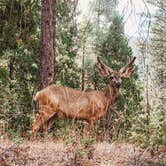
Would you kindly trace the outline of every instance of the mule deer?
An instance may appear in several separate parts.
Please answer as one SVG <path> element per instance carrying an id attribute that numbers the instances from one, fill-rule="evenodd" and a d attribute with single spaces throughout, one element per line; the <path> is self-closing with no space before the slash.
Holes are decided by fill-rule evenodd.
<path id="1" fill-rule="evenodd" d="M 101 118 L 105 116 L 109 107 L 114 104 L 117 97 L 119 89 L 122 82 L 121 77 L 130 77 L 134 71 L 134 62 L 137 57 L 133 57 L 131 61 L 124 67 L 118 72 L 113 70 L 101 62 L 101 60 L 97 57 L 97 63 L 100 73 L 104 76 L 109 78 L 110 82 L 105 90 L 94 90 L 86 92 L 73 89 L 72 88 L 55 85 L 51 85 L 38 92 L 34 98 L 34 100 L 37 100 L 39 104 L 39 115 L 36 120 L 33 124 L 33 137 L 36 138 L 39 129 L 43 127 L 49 120 L 57 114 L 61 114 L 65 117 L 75 119 L 82 119 L 87 120 L 90 125 L 92 125 L 96 122 Z"/>

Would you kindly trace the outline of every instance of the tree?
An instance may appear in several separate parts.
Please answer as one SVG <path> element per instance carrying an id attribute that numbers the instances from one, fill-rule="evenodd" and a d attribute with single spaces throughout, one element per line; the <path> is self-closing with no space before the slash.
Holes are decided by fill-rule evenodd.
<path id="1" fill-rule="evenodd" d="M 144 98 L 142 113 L 138 114 L 133 126 L 133 138 L 137 141 L 144 145 L 149 146 L 152 148 L 156 148 L 160 145 L 165 144 L 165 134 L 164 136 L 165 128 L 165 110 L 166 88 L 164 85 L 164 80 L 166 77 L 166 73 L 165 60 L 166 62 L 165 53 L 166 49 L 165 45 L 166 37 L 165 39 L 166 29 L 165 31 L 166 19 L 165 15 L 166 7 L 166 1 L 160 0 L 159 1 L 147 0 L 147 8 L 155 6 L 155 10 L 151 13 L 145 14 L 145 11 L 141 14 L 144 19 L 141 27 L 143 31 L 142 36 L 139 44 L 141 56 L 145 59 L 143 64 L 139 65 L 139 67 L 144 66 L 141 73 L 140 77 L 144 85 L 144 91 L 142 91 Z M 145 25 L 149 25 L 147 29 Z"/>
<path id="2" fill-rule="evenodd" d="M 149 115 L 149 124 L 147 127 L 147 131 L 148 144 L 155 146 L 161 145 L 161 144 L 165 145 L 165 134 L 164 134 L 166 127 L 165 129 L 166 120 L 165 122 L 166 93 L 166 87 L 165 83 L 166 75 L 166 58 L 165 54 L 166 50 L 166 28 L 165 30 L 166 22 L 165 12 L 166 10 L 166 0 L 162 0 L 156 1 L 148 0 L 148 2 L 156 7 L 156 11 L 153 16 L 153 19 L 151 29 L 151 37 L 149 43 L 149 52 L 148 56 L 149 62 L 148 60 L 149 72 L 147 73 L 149 76 L 149 85 L 145 88 L 147 89 L 148 87 L 149 94 L 149 98 L 151 109 Z"/>
<path id="3" fill-rule="evenodd" d="M 84 32 L 83 49 L 83 56 L 82 60 L 83 64 L 82 77 L 82 87 L 84 87 L 88 89 L 97 89 L 98 79 L 97 73 L 91 71 L 94 71 L 95 56 L 100 54 L 99 51 L 101 48 L 101 46 L 108 34 L 108 30 L 109 26 L 112 22 L 113 17 L 117 3 L 117 1 L 115 0 L 102 0 L 97 1 L 95 0 L 90 2 L 90 4 L 89 13 L 91 17 L 86 17 L 90 19 L 86 20 L 87 24 Z M 92 79 L 93 77 L 93 81 L 89 81 Z"/>
<path id="4" fill-rule="evenodd" d="M 137 85 L 137 80 L 138 76 L 135 71 L 135 76 L 129 79 L 124 79 L 123 82 L 121 94 L 118 99 L 117 103 L 113 109 L 115 111 L 108 112 L 108 115 L 106 121 L 106 126 L 110 128 L 108 129 L 114 130 L 111 134 L 115 139 L 115 137 L 120 138 L 125 138 L 129 136 L 129 132 L 125 132 L 130 129 L 131 129 L 133 120 L 137 115 L 140 110 L 140 103 L 141 99 L 140 94 L 140 86 Z M 122 20 L 118 14 L 116 14 L 113 19 L 108 29 L 106 37 L 102 42 L 101 46 L 99 50 L 99 55 L 106 64 L 113 69 L 118 71 L 121 68 L 128 62 L 132 55 L 132 52 L 131 47 L 129 47 L 127 39 L 124 34 L 123 25 Z M 98 73 L 96 68 L 96 73 L 94 78 L 93 79 L 98 90 L 99 89 L 106 85 L 105 84 L 109 83 L 107 79 L 103 80 Z"/>
<path id="5" fill-rule="evenodd" d="M 0 83 L 1 89 L 0 110 L 6 110 L 4 114 L 2 113 L 3 118 L 10 127 L 16 131 L 24 131 L 28 129 L 31 125 L 32 101 L 32 97 L 37 90 L 41 80 L 39 77 L 40 65 L 40 60 L 39 58 L 41 53 L 43 48 L 40 45 L 40 38 L 42 25 L 43 26 L 49 27 L 54 23 L 46 25 L 45 23 L 40 26 L 40 16 L 41 6 L 39 0 L 33 1 L 26 0 L 22 1 L 16 0 L 2 0 L 0 3 L 0 18 L 1 22 L 0 27 Z M 58 36 L 57 40 L 58 46 L 57 52 L 59 52 L 59 69 L 58 80 L 61 84 L 79 88 L 80 83 L 79 80 L 78 67 L 75 62 L 75 58 L 77 53 L 77 49 L 75 50 L 73 49 L 76 44 L 75 40 L 77 30 L 75 20 L 75 12 L 73 12 L 76 2 L 66 1 L 61 1 L 58 3 L 62 4 L 59 9 L 57 6 L 57 11 L 56 15 L 58 20 L 57 27 Z M 51 43 L 49 46 L 51 47 L 55 38 L 52 40 L 47 42 L 46 49 L 50 52 L 43 52 L 48 56 L 50 56 L 46 53 L 53 53 L 53 49 L 49 50 L 48 44 Z M 44 35 L 53 37 L 53 32 L 49 34 L 46 28 Z M 47 64 L 49 60 L 45 57 L 42 58 L 48 61 L 43 62 Z M 66 32 L 65 26 L 70 25 Z M 70 3 L 74 3 L 70 9 Z M 67 17 L 70 18 L 69 21 L 66 21 Z M 43 70 L 47 69 L 45 65 Z M 51 84 L 51 81 L 53 78 L 49 80 Z M 41 52 L 39 52 L 40 48 L 41 48 Z M 45 22 L 47 19 L 45 17 Z M 70 56 L 72 58 L 67 58 Z M 49 61 L 53 61 L 53 59 Z"/>
<path id="6" fill-rule="evenodd" d="M 41 46 L 40 51 L 41 49 L 40 66 L 40 89 L 44 88 L 45 87 L 54 82 L 55 74 L 55 14 L 56 0 L 52 0 L 46 1 L 47 0 L 42 0 L 41 3 L 42 8 L 41 11 Z"/>
<path id="7" fill-rule="evenodd" d="M 57 0 L 57 54 L 58 54 L 57 58 L 58 64 L 57 83 L 59 83 L 62 85 L 71 87 L 75 88 L 79 88 L 80 86 L 80 69 L 76 61 L 77 54 L 79 47 L 77 40 L 78 38 L 78 33 L 76 20 L 77 12 L 76 10 L 78 2 L 77 0 L 71 0 L 67 1 L 63 0 Z"/>
<path id="8" fill-rule="evenodd" d="M 6 0 L 2 0 L 0 3 L 0 18 L 1 22 L 0 29 L 0 61 L 3 63 L 0 63 L 0 85 L 2 93 L 1 107 L 0 110 L 6 110 L 4 113 L 3 118 L 11 128 L 17 131 L 23 131 L 27 130 L 30 126 L 31 101 L 34 90 L 38 86 L 39 82 L 38 69 L 39 45 L 39 14 L 40 6 L 38 1 L 31 1 L 27 0 L 23 1 L 13 0 L 14 1 Z"/>
<path id="9" fill-rule="evenodd" d="M 159 103 L 161 111 L 162 109 L 163 111 L 166 106 L 165 103 L 166 96 L 165 95 L 166 90 L 165 81 L 164 81 L 166 78 L 166 55 L 165 57 L 166 46 L 165 41 L 166 43 L 166 29 L 164 28 L 166 25 L 166 19 L 165 15 L 166 5 L 166 0 L 159 0 L 157 3 L 152 1 L 149 1 L 154 5 L 158 7 L 157 11 L 154 17 L 155 20 L 152 26 L 152 33 L 153 35 L 151 39 L 150 47 L 151 51 L 150 50 L 151 58 L 151 65 L 153 72 L 153 77 L 151 78 L 153 81 L 154 85 L 153 85 L 159 93 L 157 93 L 157 97 L 154 92 L 154 95 L 159 99 L 157 99 L 160 104 Z"/>

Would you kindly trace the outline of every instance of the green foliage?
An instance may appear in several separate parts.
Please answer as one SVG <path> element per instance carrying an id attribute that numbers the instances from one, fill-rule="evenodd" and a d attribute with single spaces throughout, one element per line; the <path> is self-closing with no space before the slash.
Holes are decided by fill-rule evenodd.
<path id="1" fill-rule="evenodd" d="M 151 39 L 149 43 L 150 52 L 148 56 L 148 69 L 150 70 L 145 72 L 148 77 L 148 85 L 145 89 L 148 96 L 148 99 L 145 95 L 145 104 L 143 105 L 144 109 L 137 117 L 133 126 L 132 138 L 140 143 L 144 146 L 148 146 L 152 148 L 157 148 L 161 145 L 166 145 L 165 129 L 166 123 L 165 119 L 166 115 L 165 112 L 165 108 L 166 88 L 164 84 L 164 80 L 166 76 L 166 66 L 164 62 L 166 61 L 165 50 L 166 52 L 165 41 L 165 36 L 166 32 L 165 28 L 166 22 L 165 12 L 166 8 L 166 1 L 161 0 L 157 2 L 150 0 L 148 2 L 156 7 L 156 13 L 154 14 L 153 23 L 152 21 Z M 145 46 L 143 42 L 141 45 L 141 51 L 144 52 L 145 50 Z"/>
<path id="2" fill-rule="evenodd" d="M 74 88 L 79 88 L 80 86 L 80 74 L 79 74 L 81 71 L 76 64 L 73 58 L 66 57 L 69 55 L 65 55 L 67 56 L 63 56 L 59 59 L 58 70 L 57 81 L 61 83 L 60 84 L 64 86 L 68 86 Z"/>
<path id="3" fill-rule="evenodd" d="M 16 141 L 21 142 L 18 138 L 18 133 L 30 130 L 32 114 L 31 111 L 31 101 L 33 94 L 37 91 L 39 84 L 39 79 L 40 21 L 40 4 L 38 0 L 34 1 L 26 0 L 22 1 L 16 0 L 0 0 L 0 18 L 1 22 L 0 27 L 0 85 L 1 89 L 0 100 L 0 117 L 1 121 L 11 134 Z M 129 79 L 124 79 L 121 94 L 118 99 L 116 105 L 109 111 L 106 119 L 102 120 L 99 127 L 99 131 L 103 138 L 108 136 L 110 142 L 116 139 L 130 138 L 141 143 L 143 145 L 157 146 L 162 145 L 166 145 L 164 134 L 166 124 L 165 120 L 164 103 L 164 87 L 158 97 L 161 99 L 154 102 L 157 103 L 151 111 L 150 122 L 147 126 L 147 116 L 141 108 L 141 87 L 138 82 L 138 76 L 136 71 L 134 76 Z M 57 0 L 57 19 L 56 40 L 57 52 L 56 56 L 57 64 L 57 78 L 56 82 L 62 85 L 80 89 L 81 81 L 81 71 L 84 71 L 88 77 L 86 89 L 101 89 L 108 84 L 108 79 L 101 77 L 96 66 L 95 67 L 93 57 L 87 60 L 82 70 L 76 62 L 78 56 L 78 52 L 80 48 L 78 27 L 76 20 L 76 11 L 77 1 L 73 0 L 65 1 Z M 85 44 L 91 44 L 95 45 L 95 51 L 107 65 L 117 71 L 126 64 L 132 55 L 132 51 L 124 34 L 123 26 L 123 21 L 114 10 L 110 8 L 110 1 L 103 0 L 96 9 L 97 13 L 92 22 L 90 22 L 82 37 L 84 46 L 86 48 Z M 165 67 L 163 63 L 165 56 L 164 38 L 165 30 L 165 16 L 159 2 L 158 6 L 160 9 L 156 18 L 156 22 L 153 26 L 154 37 L 152 40 L 152 53 L 154 65 L 156 83 L 157 87 L 163 87 L 165 75 Z M 78 153 L 81 155 L 90 154 L 93 150 L 92 144 L 94 143 L 94 133 L 89 137 L 83 137 L 82 134 L 85 126 L 79 122 L 74 123 L 70 120 L 62 119 L 55 122 L 56 137 L 66 141 L 66 143 L 72 143 L 79 142 Z"/>
<path id="4" fill-rule="evenodd" d="M 0 35 L 0 56 L 2 64 L 0 67 L 1 68 L 0 72 L 1 78 L 0 82 L 2 89 L 5 89 L 5 93 L 3 93 L 4 98 L 2 108 L 2 110 L 6 110 L 4 117 L 8 124 L 11 129 L 15 130 L 22 132 L 30 128 L 31 100 L 34 89 L 38 86 L 38 82 L 39 78 L 38 73 L 39 42 L 39 30 L 38 32 L 39 24 L 39 11 L 40 7 L 37 2 L 32 3 L 28 0 L 21 3 L 21 1 L 13 0 L 15 1 L 1 1 L 0 14 L 1 18 Z"/>
<path id="5" fill-rule="evenodd" d="M 166 146 L 165 132 L 166 128 L 165 125 L 166 127 L 165 115 L 160 111 L 162 110 L 158 109 L 152 112 L 150 117 L 150 121 L 148 125 L 147 124 L 146 114 L 142 111 L 143 112 L 139 114 L 135 120 L 135 122 L 133 126 L 132 127 L 131 139 L 136 141 L 137 142 L 138 142 L 144 147 L 148 146 L 154 149 L 154 148 L 156 149 L 161 145 L 162 145 Z"/>
<path id="6" fill-rule="evenodd" d="M 39 1 L 32 2 L 28 0 L 24 1 L 15 0 L 9 1 L 11 0 L 6 1 L 4 0 L 0 2 L 0 18 L 1 22 L 0 29 L 0 84 L 3 90 L 1 95 L 2 99 L 0 100 L 1 106 L 1 113 L 2 117 L 11 129 L 15 131 L 22 132 L 31 128 L 31 118 L 32 114 L 31 109 L 31 102 L 33 94 L 37 91 L 39 84 L 39 71 L 40 29 L 40 5 Z M 77 28 L 74 15 L 76 2 L 72 1 L 57 1 L 57 37 L 57 48 L 58 53 L 57 57 L 58 63 L 57 80 L 60 84 L 72 87 L 79 88 L 80 82 L 80 70 L 76 64 L 75 60 L 77 53 L 76 42 L 77 32 Z"/>
<path id="7" fill-rule="evenodd" d="M 129 130 L 130 130 L 135 117 L 139 114 L 141 107 L 140 105 L 141 97 L 140 98 L 141 93 L 140 88 L 141 88 L 138 84 L 138 79 L 137 81 L 138 76 L 136 70 L 135 73 L 131 78 L 127 79 L 123 79 L 122 86 L 121 94 L 117 100 L 117 102 L 112 111 L 110 109 L 112 115 L 108 116 L 106 122 L 102 122 L 101 124 L 104 128 L 104 126 L 102 123 L 107 123 L 111 121 L 111 123 L 109 123 L 109 130 L 113 128 L 113 126 L 115 130 L 113 136 L 115 138 L 121 138 L 119 139 L 127 138 L 130 134 Z M 118 15 L 116 16 L 115 16 L 110 25 L 109 30 L 108 28 L 107 36 L 103 42 L 99 51 L 99 54 L 103 62 L 108 66 L 116 71 L 119 71 L 122 67 L 126 65 L 131 57 L 132 53 L 132 51 L 128 44 L 126 37 L 124 35 L 123 28 L 123 24 L 121 19 Z M 103 79 L 98 72 L 98 69 L 95 69 L 93 74 L 92 81 L 94 85 L 95 83 L 96 89 L 100 89 L 106 86 L 109 82 L 108 78 Z"/>
<path id="8" fill-rule="evenodd" d="M 150 53 L 151 63 L 150 65 L 153 71 L 153 77 L 151 78 L 153 86 L 153 92 L 156 97 L 156 102 L 155 99 L 152 99 L 155 104 L 154 107 L 160 107 L 161 113 L 162 111 L 163 113 L 166 106 L 165 98 L 166 100 L 166 88 L 165 84 L 166 74 L 166 58 L 165 54 L 166 48 L 165 44 L 166 38 L 166 29 L 164 28 L 166 25 L 166 19 L 165 15 L 166 5 L 166 1 L 159 0 L 158 3 L 151 1 L 149 2 L 151 3 L 157 7 L 157 10 L 153 20 L 155 20 L 152 25 L 152 33 L 153 35 L 150 42 L 150 46 L 151 50 Z M 157 96 L 154 89 L 156 89 L 157 93 Z"/>
<path id="9" fill-rule="evenodd" d="M 77 36 L 77 30 L 76 19 L 74 16 L 75 10 L 77 3 L 76 1 L 59 1 L 61 0 L 57 1 L 57 6 L 58 14 L 57 16 L 58 20 L 57 25 L 58 23 L 57 29 L 58 37 L 57 42 L 58 54 L 57 61 L 58 59 L 58 64 L 57 81 L 61 83 L 60 84 L 71 87 L 75 88 L 79 88 L 80 86 L 80 73 L 81 71 L 76 63 L 76 57 L 78 49 L 78 46 L 76 42 Z"/>

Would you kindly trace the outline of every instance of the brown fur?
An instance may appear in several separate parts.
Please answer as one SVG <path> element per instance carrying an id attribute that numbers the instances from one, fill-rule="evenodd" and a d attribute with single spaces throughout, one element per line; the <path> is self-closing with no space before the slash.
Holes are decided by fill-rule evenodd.
<path id="1" fill-rule="evenodd" d="M 33 136 L 36 137 L 39 130 L 41 128 L 48 130 L 47 123 L 51 120 L 51 126 L 54 119 L 55 116 L 60 114 L 65 117 L 75 119 L 83 119 L 88 121 L 91 126 L 101 118 L 105 116 L 108 109 L 115 101 L 118 95 L 118 93 L 119 87 L 116 87 L 116 84 L 119 84 L 118 80 L 120 81 L 121 76 L 119 75 L 126 74 L 125 76 L 130 76 L 131 74 L 128 69 L 133 63 L 129 62 L 131 63 L 127 68 L 123 69 L 123 73 L 117 73 L 110 69 L 99 61 L 99 67 L 101 71 L 102 74 L 107 76 L 110 75 L 115 75 L 113 81 L 108 86 L 105 90 L 97 91 L 90 91 L 88 92 L 76 90 L 68 87 L 66 87 L 55 85 L 51 85 L 42 90 L 38 92 L 34 98 L 35 101 L 36 99 L 39 103 L 39 115 L 36 119 L 36 120 L 33 124 Z M 127 73 L 127 75 L 125 72 L 126 69 Z"/>

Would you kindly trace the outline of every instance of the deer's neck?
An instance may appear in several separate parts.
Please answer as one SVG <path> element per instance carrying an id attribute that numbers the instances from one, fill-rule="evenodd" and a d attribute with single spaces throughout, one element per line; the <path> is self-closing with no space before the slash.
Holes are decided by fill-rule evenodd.
<path id="1" fill-rule="evenodd" d="M 108 85 L 108 86 L 105 90 L 104 92 L 107 99 L 109 103 L 109 105 L 112 105 L 116 100 L 116 99 L 118 96 L 119 89 L 114 87 L 110 85 Z"/>

